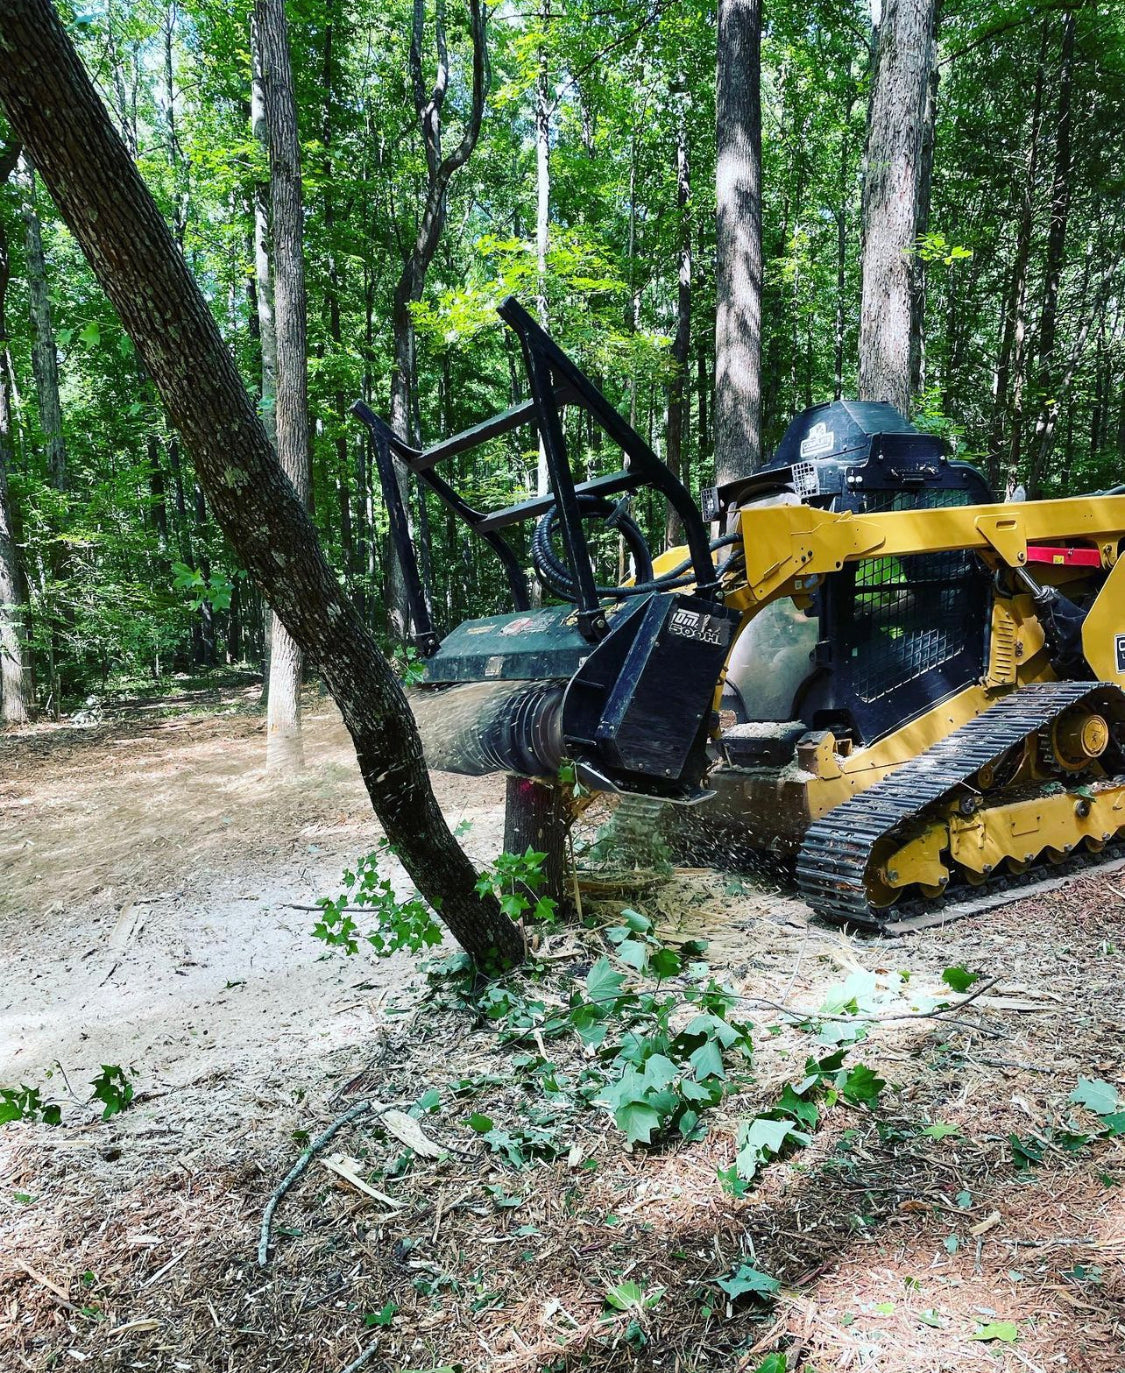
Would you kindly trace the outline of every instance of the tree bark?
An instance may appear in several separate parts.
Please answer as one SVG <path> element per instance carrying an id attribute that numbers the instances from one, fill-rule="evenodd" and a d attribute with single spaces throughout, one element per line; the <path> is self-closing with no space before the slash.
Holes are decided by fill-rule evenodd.
<path id="1" fill-rule="evenodd" d="M 1060 372 L 1056 358 L 1058 307 L 1071 195 L 1072 93 L 1075 37 L 1075 15 L 1069 12 L 1064 15 L 1058 82 L 1057 125 L 1043 294 L 1039 330 L 1037 386 L 1038 413 L 1030 447 L 1028 469 L 1028 492 L 1033 499 L 1039 495 L 1053 441 L 1060 401 L 1056 393 Z"/>
<path id="2" fill-rule="evenodd" d="M 479 0 L 469 0 L 472 47 L 472 90 L 470 111 L 458 145 L 447 155 L 442 150 L 442 114 L 449 83 L 450 67 L 446 41 L 444 0 L 436 0 L 434 32 L 438 60 L 435 84 L 427 94 L 423 73 L 423 48 L 425 25 L 425 0 L 413 0 L 410 65 L 416 115 L 422 135 L 427 167 L 427 189 L 414 240 L 394 291 L 392 318 L 394 360 L 391 399 L 391 427 L 409 443 L 413 438 L 413 387 L 415 376 L 415 336 L 410 305 L 422 299 L 427 274 L 445 227 L 448 211 L 448 190 L 455 175 L 467 162 L 479 139 L 488 82 L 486 16 Z M 387 592 L 389 629 L 396 638 L 405 638 L 409 623 L 406 589 L 396 558 L 389 559 Z M 395 460 L 405 510 L 411 508 L 409 471 Z"/>
<path id="3" fill-rule="evenodd" d="M 0 213 L 0 719 L 7 724 L 25 724 L 29 717 L 30 676 L 26 664 L 26 607 L 7 477 L 12 461 L 12 408 L 5 354 L 7 346 L 6 297 L 10 274 L 8 244 L 3 217 Z M 0 149 L 0 189 L 4 186 L 15 167 L 19 153 L 19 143 L 11 143 Z"/>
<path id="4" fill-rule="evenodd" d="M 302 503 L 308 505 L 310 482 L 307 363 L 307 313 L 303 250 L 303 204 L 297 111 L 289 49 L 284 0 L 255 0 L 254 19 L 258 41 L 270 168 L 270 197 L 274 268 L 274 304 L 276 336 L 276 445 L 278 460 Z M 292 774 L 304 765 L 300 724 L 301 650 L 275 612 L 270 633 L 271 646 L 267 714 L 267 770 Z"/>
<path id="5" fill-rule="evenodd" d="M 550 0 L 542 0 L 539 17 L 543 27 L 540 40 L 535 88 L 536 206 L 536 307 L 538 323 L 546 331 L 549 327 L 549 315 L 547 285 L 547 271 L 550 229 L 550 122 L 551 118 L 550 77 L 547 47 L 547 27 L 550 22 Z M 549 480 L 545 444 L 541 434 L 538 441 L 537 494 L 543 496 L 549 489 Z"/>
<path id="6" fill-rule="evenodd" d="M 939 10 L 935 4 L 933 25 L 930 35 L 930 52 L 927 59 L 928 73 L 923 111 L 919 168 L 916 184 L 916 200 L 914 234 L 915 243 L 928 232 L 930 215 L 938 91 L 940 74 L 937 63 L 936 30 Z M 914 252 L 911 262 L 910 395 L 920 395 L 926 386 L 925 317 L 926 289 L 926 262 L 920 253 Z"/>
<path id="7" fill-rule="evenodd" d="M 717 140 L 716 345 L 713 425 L 717 482 L 722 483 L 753 472 L 761 461 L 761 357 L 762 255 L 760 51 L 761 41 L 761 0 L 718 0 Z"/>
<path id="8" fill-rule="evenodd" d="M 1018 464 L 1025 360 L 1027 279 L 1033 232 L 1034 202 L 1038 171 L 1044 80 L 1050 23 L 1045 19 L 1036 71 L 1028 145 L 1021 191 L 1014 255 L 997 365 L 989 444 L 989 482 L 995 492 L 1012 480 Z"/>
<path id="9" fill-rule="evenodd" d="M 678 228 L 678 273 L 676 325 L 671 351 L 671 359 L 674 370 L 669 387 L 666 429 L 666 464 L 677 477 L 684 479 L 685 442 L 690 410 L 690 388 L 687 375 L 690 355 L 692 287 L 692 245 L 690 207 L 690 169 L 685 110 L 681 96 L 676 139 L 676 165 Z M 677 546 L 684 541 L 683 523 L 670 504 L 666 511 L 665 538 L 668 548 Z"/>
<path id="10" fill-rule="evenodd" d="M 269 180 L 255 179 L 253 199 L 253 232 L 255 300 L 260 349 L 260 380 L 261 412 L 266 432 L 276 446 L 276 381 L 277 359 L 269 218 Z M 261 44 L 256 16 L 251 14 L 251 133 L 268 161 L 269 143 L 262 73 Z"/>
<path id="11" fill-rule="evenodd" d="M 22 208 L 24 224 L 28 295 L 33 333 L 33 366 L 40 423 L 46 450 L 48 480 L 57 491 L 65 491 L 67 484 L 67 458 L 62 423 L 57 352 L 46 274 L 41 225 L 36 202 L 36 170 L 32 158 L 25 148 L 19 160 L 19 177 L 24 191 Z"/>
<path id="12" fill-rule="evenodd" d="M 523 954 L 522 936 L 492 901 L 484 902 L 474 893 L 475 871 L 447 828 L 429 784 L 417 731 L 401 689 L 326 562 L 309 515 L 279 464 L 229 351 L 152 198 L 128 156 L 49 0 L 0 0 L 0 100 L 16 133 L 30 150 L 47 186 L 135 344 L 195 462 L 217 518 L 239 558 L 303 650 L 318 663 L 351 734 L 364 781 L 383 827 L 415 883 L 479 966 L 517 963 Z"/>
<path id="13" fill-rule="evenodd" d="M 892 403 L 904 416 L 910 411 L 912 338 L 912 282 L 927 94 L 933 57 L 933 34 L 936 0 L 885 0 L 877 39 L 868 122 L 863 208 L 862 286 L 859 346 L 859 398 Z"/>
<path id="14" fill-rule="evenodd" d="M 504 851 L 521 856 L 530 848 L 545 855 L 542 867 L 544 882 L 539 894 L 555 900 L 558 916 L 565 917 L 573 912 L 572 878 L 566 843 L 570 817 L 562 789 L 530 778 L 509 775 L 506 780 Z"/>

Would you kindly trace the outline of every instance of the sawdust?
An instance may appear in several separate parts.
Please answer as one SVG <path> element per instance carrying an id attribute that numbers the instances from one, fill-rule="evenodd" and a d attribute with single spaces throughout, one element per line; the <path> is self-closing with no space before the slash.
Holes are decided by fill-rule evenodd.
<path id="1" fill-rule="evenodd" d="M 861 1056 L 895 1085 L 875 1112 L 835 1108 L 810 1146 L 778 1165 L 743 1199 L 721 1188 L 715 1170 L 730 1166 L 737 1117 L 764 1107 L 800 1072 L 810 1037 L 778 1013 L 755 1009 L 755 1084 L 715 1113 L 704 1141 L 629 1154 L 606 1116 L 591 1111 L 569 1120 L 562 1158 L 520 1172 L 503 1166 L 466 1123 L 471 1112 L 518 1121 L 525 1094 L 491 1025 L 432 993 L 411 962 L 329 958 L 308 935 L 312 903 L 377 833 L 338 719 L 325 703 L 309 703 L 306 776 L 282 788 L 263 778 L 261 720 L 231 696 L 214 712 L 115 722 L 89 731 L 39 730 L 0 739 L 0 944 L 7 976 L 0 997 L 0 1082 L 38 1082 L 64 1102 L 64 1126 L 11 1125 L 0 1134 L 0 1367 L 46 1369 L 63 1359 L 105 1369 L 340 1370 L 375 1342 L 368 1369 L 755 1369 L 768 1351 L 787 1351 L 790 1370 L 1032 1369 L 1116 1373 L 1125 1365 L 1125 1149 L 1120 1141 L 1047 1151 L 1040 1168 L 1015 1171 L 1009 1135 L 1044 1135 L 1074 1114 L 1066 1102 L 1079 1074 L 1124 1084 L 1120 879 L 1084 878 L 1063 891 L 904 940 L 854 939 L 815 923 L 786 889 L 698 870 L 640 884 L 631 897 L 672 939 L 709 938 L 708 958 L 745 997 L 811 1011 L 852 971 L 912 975 L 891 1011 L 940 986 L 942 968 L 960 962 L 1000 980 L 958 1023 L 904 1019 L 875 1026 Z M 270 1270 L 254 1260 L 262 1207 L 306 1137 L 366 1095 L 408 1106 L 431 1088 L 441 1104 L 420 1122 L 445 1155 L 413 1162 L 376 1120 L 357 1121 L 333 1143 L 398 1203 L 393 1209 L 315 1165 L 279 1208 Z M 449 818 L 472 820 L 468 843 L 481 861 L 501 842 L 499 784 L 437 776 Z M 139 1091 L 132 1108 L 105 1124 L 69 1099 L 53 1063 L 60 1063 L 81 1101 L 100 1062 L 125 1064 Z M 726 1303 L 714 1279 L 745 1261 L 783 1281 L 772 1307 Z M 603 946 L 593 930 L 554 937 L 545 950 L 560 977 L 586 968 Z M 666 1293 L 635 1321 L 606 1307 L 605 1290 L 625 1280 Z M 972 1339 L 990 1321 L 1017 1324 L 1015 1344 Z M 587 913 L 611 919 L 624 900 L 603 891 Z M 564 1045 L 563 1068 L 580 1069 L 581 1047 Z M 937 1122 L 957 1131 L 940 1140 L 919 1133 Z"/>

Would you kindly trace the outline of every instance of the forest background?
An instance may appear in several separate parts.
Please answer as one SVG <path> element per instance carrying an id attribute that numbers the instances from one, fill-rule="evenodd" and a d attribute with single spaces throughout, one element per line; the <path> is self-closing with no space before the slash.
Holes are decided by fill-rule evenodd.
<path id="1" fill-rule="evenodd" d="M 292 0 L 286 7 L 300 150 L 307 321 L 310 507 L 340 579 L 389 650 L 401 635 L 382 508 L 364 433 L 348 414 L 358 396 L 415 442 L 431 442 L 523 398 L 517 348 L 494 314 L 506 294 L 521 297 L 694 492 L 716 479 L 716 309 L 730 285 L 716 276 L 716 150 L 726 115 L 716 107 L 716 50 L 739 35 L 697 0 L 549 0 L 484 8 L 442 0 Z M 1125 196 L 1125 13 L 1107 4 L 887 3 L 885 15 L 848 0 L 774 1 L 761 16 L 760 42 L 737 56 L 761 115 L 761 343 L 751 387 L 761 404 L 753 444 L 768 454 L 795 412 L 817 401 L 861 393 L 860 308 L 872 117 L 889 21 L 912 8 L 933 24 L 913 137 L 918 153 L 910 274 L 909 402 L 915 423 L 949 437 L 997 489 L 1065 494 L 1118 484 L 1125 461 Z M 260 669 L 268 643 L 266 610 L 210 515 L 203 492 L 125 333 L 24 155 L 0 126 L 0 708 L 6 721 L 73 708 L 88 696 L 161 684 L 168 674 L 231 664 Z M 158 200 L 269 426 L 274 414 L 277 365 L 273 299 L 288 270 L 270 229 L 271 186 L 259 43 L 248 4 L 105 2 L 60 9 L 131 152 Z M 461 525 L 413 492 L 415 533 L 433 580 L 438 629 L 506 606 L 499 568 Z M 540 457 L 526 430 L 454 460 L 452 478 L 475 506 L 505 505 L 542 487 Z M 604 467 L 597 438 L 572 415 L 567 432 L 578 465 Z M 642 500 L 638 514 L 655 546 L 665 540 L 665 511 Z M 742 0 L 757 33 L 757 0 Z"/>

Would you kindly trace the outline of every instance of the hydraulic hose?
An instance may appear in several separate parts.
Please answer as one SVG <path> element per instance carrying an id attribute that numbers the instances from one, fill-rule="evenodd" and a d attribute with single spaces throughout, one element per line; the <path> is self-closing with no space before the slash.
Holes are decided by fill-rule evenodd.
<path id="1" fill-rule="evenodd" d="M 658 577 L 654 577 L 650 551 L 642 531 L 625 509 L 625 501 L 612 508 L 599 497 L 578 497 L 584 515 L 605 514 L 607 527 L 619 529 L 634 558 L 636 577 L 632 584 L 596 585 L 598 596 L 618 599 L 672 590 L 692 584 L 695 579 L 689 557 Z M 536 571 L 546 586 L 563 600 L 577 602 L 577 589 L 571 572 L 555 553 L 552 541 L 558 521 L 558 508 L 556 503 L 537 523 L 531 542 L 531 555 Z M 740 535 L 732 534 L 723 536 L 709 544 L 712 552 L 738 542 Z"/>

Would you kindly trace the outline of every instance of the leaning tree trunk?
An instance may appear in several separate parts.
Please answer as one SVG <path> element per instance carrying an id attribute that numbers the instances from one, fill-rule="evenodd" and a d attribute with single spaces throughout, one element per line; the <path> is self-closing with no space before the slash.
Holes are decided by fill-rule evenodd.
<path id="1" fill-rule="evenodd" d="M 6 724 L 22 724 L 28 721 L 29 675 L 25 666 L 26 608 L 7 478 L 12 456 L 12 408 L 5 354 L 7 335 L 5 304 L 10 274 L 8 245 L 3 218 L 0 214 L 0 717 Z M 18 157 L 18 144 L 12 144 L 0 150 L 0 188 L 6 183 Z"/>
<path id="2" fill-rule="evenodd" d="M 762 247 L 760 50 L 761 42 L 761 0 L 718 0 L 717 150 L 716 335 L 714 426 L 716 480 L 720 483 L 751 473 L 760 463 Z"/>
<path id="3" fill-rule="evenodd" d="M 912 282 L 927 97 L 931 71 L 936 0 L 885 0 L 878 32 L 868 124 L 863 210 L 862 286 L 859 349 L 859 389 L 861 399 L 891 402 L 903 415 L 909 414 L 911 391 L 912 326 L 918 321 L 912 306 Z"/>
<path id="4" fill-rule="evenodd" d="M 306 300 L 302 236 L 303 219 L 300 153 L 296 105 L 283 0 L 256 0 L 254 14 L 260 56 L 269 152 L 274 264 L 274 305 L 276 336 L 276 443 L 278 459 L 302 503 L 307 504 L 310 485 L 308 413 Z M 270 633 L 270 662 L 267 713 L 267 769 L 292 774 L 304 764 L 300 726 L 301 650 L 274 610 Z"/>
<path id="5" fill-rule="evenodd" d="M 492 901 L 482 901 L 474 891 L 476 873 L 442 818 L 428 781 L 418 734 L 401 689 L 341 588 L 320 547 L 311 518 L 278 463 L 255 408 L 204 300 L 175 246 L 165 222 L 109 119 L 49 0 L 0 0 L 0 97 L 13 128 L 31 152 L 49 190 L 134 342 L 190 452 L 218 519 L 234 550 L 300 647 L 318 663 L 355 744 L 359 765 L 376 813 L 416 885 L 480 967 L 517 963 L 523 954 L 522 935 Z"/>

